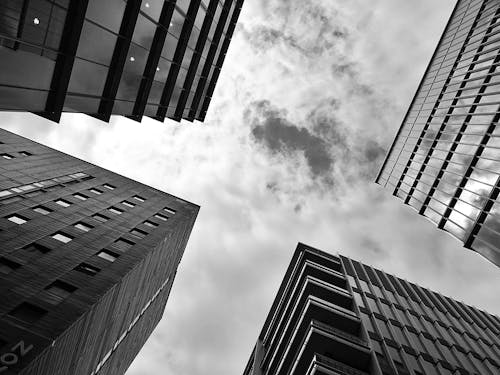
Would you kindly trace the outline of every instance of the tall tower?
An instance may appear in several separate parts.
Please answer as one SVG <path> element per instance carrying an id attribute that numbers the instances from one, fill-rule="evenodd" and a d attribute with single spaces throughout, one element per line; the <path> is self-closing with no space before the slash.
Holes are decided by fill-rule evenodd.
<path id="1" fill-rule="evenodd" d="M 244 0 L 152 0 L 146 1 L 102 0 L 2 0 L 0 4 L 0 111 L 30 111 L 58 122 L 62 112 L 78 112 L 85 113 L 108 122 L 111 114 L 124 115 L 139 122 L 146 115 L 162 122 L 166 118 L 204 121 L 204 119 Z"/>
<path id="2" fill-rule="evenodd" d="M 500 129 L 497 125 L 500 118 L 500 72 L 497 68 L 500 61 L 500 27 L 500 8 L 497 1 L 477 0 L 460 0 L 458 1 L 379 174 L 376 182 L 390 191 L 427 218 L 462 242 L 466 248 L 473 249 L 494 263 L 500 266 L 500 207 L 498 198 L 500 190 Z"/>
<path id="3" fill-rule="evenodd" d="M 6 131 L 0 131 L 0 374 L 45 375 L 88 375 L 123 374 L 160 320 L 199 207 L 193 204 Z"/>
<path id="4" fill-rule="evenodd" d="M 245 375 L 344 375 L 438 375 L 467 374 L 494 375 L 500 373 L 500 318 L 417 285 L 346 257 L 332 255 L 299 243 L 243 374 Z"/>

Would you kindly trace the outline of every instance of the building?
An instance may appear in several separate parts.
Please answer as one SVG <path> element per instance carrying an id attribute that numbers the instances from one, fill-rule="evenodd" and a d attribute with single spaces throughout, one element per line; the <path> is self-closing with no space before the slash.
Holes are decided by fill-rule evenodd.
<path id="1" fill-rule="evenodd" d="M 335 256 L 299 243 L 244 371 L 244 375 L 428 375 L 467 375 L 471 374 L 492 375 L 500 373 L 500 318 L 417 285 L 341 255 Z"/>
<path id="2" fill-rule="evenodd" d="M 456 5 L 393 143 L 376 181 L 413 208 L 463 243 L 465 247 L 476 251 L 500 267 L 500 207 L 498 198 L 500 189 L 500 127 L 498 127 L 500 99 L 500 73 L 497 69 L 499 61 L 500 29 L 499 24 L 500 10 L 497 2 L 484 0 L 459 0 Z"/>
<path id="3" fill-rule="evenodd" d="M 175 120 L 204 120 L 241 8 L 243 0 L 152 0 L 146 1 L 102 0 L 1 0 L 0 5 L 0 111 L 31 111 L 58 123 L 62 112 L 85 113 L 107 122 L 112 114 L 122 115 L 138 121 L 147 116 L 164 122 L 165 117 Z"/>
<path id="4" fill-rule="evenodd" d="M 123 374 L 160 320 L 199 207 L 193 204 L 6 131 L 0 131 L 0 274 L 0 374 L 45 375 L 90 375 Z"/>

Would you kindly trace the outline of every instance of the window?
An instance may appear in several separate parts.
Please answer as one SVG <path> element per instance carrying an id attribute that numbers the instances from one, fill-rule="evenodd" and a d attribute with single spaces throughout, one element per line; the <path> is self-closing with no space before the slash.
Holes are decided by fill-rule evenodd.
<path id="1" fill-rule="evenodd" d="M 8 196 L 14 194 L 8 190 L 2 190 L 4 191 L 0 191 L 0 198 L 3 197 Z"/>
<path id="2" fill-rule="evenodd" d="M 34 155 L 29 152 L 25 151 L 20 151 L 19 154 L 23 156 L 31 156 Z"/>
<path id="3" fill-rule="evenodd" d="M 354 291 L 353 295 L 356 302 L 358 306 L 365 307 L 362 297 L 359 293 L 355 292 Z"/>
<path id="4" fill-rule="evenodd" d="M 14 158 L 15 157 L 11 155 L 6 153 L 1 153 L 3 154 L 0 154 L 1 157 L 5 159 L 9 160 Z"/>
<path id="5" fill-rule="evenodd" d="M 28 304 L 26 301 L 7 314 L 16 318 L 24 321 L 28 323 L 33 323 L 40 319 L 44 315 L 47 313 L 47 310 L 29 303 Z"/>
<path id="6" fill-rule="evenodd" d="M 155 214 L 154 217 L 161 220 L 166 221 L 168 220 L 168 217 L 164 216 L 160 214 Z"/>
<path id="7" fill-rule="evenodd" d="M 110 262 L 114 262 L 119 256 L 118 254 L 105 250 L 101 250 L 97 255 L 97 256 Z"/>
<path id="8" fill-rule="evenodd" d="M 126 251 L 127 250 L 135 244 L 134 242 L 121 238 L 114 242 L 114 247 L 122 251 Z"/>
<path id="9" fill-rule="evenodd" d="M 136 207 L 134 206 L 136 205 L 132 203 L 127 201 L 123 201 L 122 204 L 130 208 Z"/>
<path id="10" fill-rule="evenodd" d="M 115 188 L 115 186 L 108 184 L 103 184 L 103 187 L 110 190 L 114 190 Z"/>
<path id="11" fill-rule="evenodd" d="M 12 261 L 5 258 L 0 258 L 0 274 L 8 274 L 14 271 L 20 267 L 21 265 L 17 263 Z"/>
<path id="12" fill-rule="evenodd" d="M 370 315 L 363 312 L 361 312 L 361 319 L 367 330 L 371 332 L 375 332 L 375 330 L 372 322 L 370 318 Z"/>
<path id="13" fill-rule="evenodd" d="M 43 206 L 36 206 L 38 207 L 34 207 L 33 210 L 34 211 L 43 215 L 47 215 L 51 213 L 53 211 Z"/>
<path id="14" fill-rule="evenodd" d="M 132 229 L 130 232 L 130 234 L 138 238 L 144 238 L 147 234 L 147 233 L 141 230 L 137 229 Z"/>
<path id="15" fill-rule="evenodd" d="M 145 202 L 146 199 L 141 197 L 137 195 L 136 195 L 132 197 L 134 198 L 132 199 L 135 199 L 141 202 Z"/>
<path id="16" fill-rule="evenodd" d="M 51 284 L 45 289 L 47 293 L 42 297 L 45 301 L 51 304 L 56 305 L 60 303 L 65 299 L 70 296 L 73 292 L 77 290 L 77 288 L 69 284 L 59 280 L 57 280 Z"/>
<path id="17" fill-rule="evenodd" d="M 27 222 L 29 219 L 23 217 L 18 215 L 10 215 L 12 216 L 8 216 L 7 219 L 8 220 L 16 224 L 21 225 Z"/>
<path id="18" fill-rule="evenodd" d="M 66 234 L 61 232 L 58 232 L 54 234 L 51 237 L 61 242 L 66 243 L 70 242 L 70 241 L 74 238 Z"/>
<path id="19" fill-rule="evenodd" d="M 149 227 L 153 228 L 158 227 L 158 224 L 154 223 L 150 221 L 147 220 L 143 222 L 143 224 Z"/>
<path id="20" fill-rule="evenodd" d="M 102 191 L 98 189 L 94 188 L 90 188 L 92 189 L 89 189 L 89 191 L 97 195 L 103 194 L 102 193 Z"/>
<path id="21" fill-rule="evenodd" d="M 55 203 L 63 207 L 68 207 L 72 204 L 71 203 L 65 200 L 59 199 L 60 200 L 56 200 Z"/>
<path id="22" fill-rule="evenodd" d="M 108 210 L 113 213 L 119 215 L 123 213 L 124 211 L 115 207 L 110 207 Z"/>
<path id="23" fill-rule="evenodd" d="M 81 222 L 74 224 L 74 227 L 78 229 L 86 232 L 90 231 L 94 227 L 88 224 L 86 224 Z"/>
<path id="24" fill-rule="evenodd" d="M 176 212 L 176 210 L 166 207 L 165 206 L 164 211 L 165 211 L 170 214 L 174 215 Z"/>
<path id="25" fill-rule="evenodd" d="M 32 243 L 22 248 L 26 251 L 31 252 L 38 252 L 44 254 L 49 252 L 50 250 L 50 249 L 46 247 L 36 243 Z"/>
<path id="26" fill-rule="evenodd" d="M 76 267 L 75 270 L 82 273 L 92 276 L 95 276 L 100 270 L 100 269 L 91 265 L 84 263 L 82 263 Z"/>
<path id="27" fill-rule="evenodd" d="M 94 214 L 92 217 L 98 221 L 103 222 L 105 222 L 109 220 L 109 218 L 101 214 Z"/>
<path id="28" fill-rule="evenodd" d="M 74 195 L 73 193 L 73 197 L 74 197 L 80 200 L 84 201 L 88 199 L 88 197 L 83 194 L 79 193 L 75 193 Z"/>
<path id="29" fill-rule="evenodd" d="M 386 338 L 392 339 L 392 335 L 391 335 L 387 326 L 387 323 L 377 318 L 376 317 L 376 322 L 382 336 Z"/>

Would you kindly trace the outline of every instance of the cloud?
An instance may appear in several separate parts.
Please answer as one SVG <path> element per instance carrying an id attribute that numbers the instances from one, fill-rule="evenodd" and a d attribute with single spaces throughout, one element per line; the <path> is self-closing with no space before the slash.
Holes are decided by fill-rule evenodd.
<path id="1" fill-rule="evenodd" d="M 312 133 L 306 128 L 297 126 L 286 119 L 286 113 L 272 106 L 269 101 L 264 100 L 251 103 L 245 114 L 246 121 L 250 123 L 252 135 L 256 141 L 262 143 L 273 153 L 282 153 L 287 154 L 295 152 L 302 152 L 314 177 L 323 176 L 327 175 L 331 172 L 334 161 L 333 157 L 330 152 L 328 143 L 320 137 Z"/>

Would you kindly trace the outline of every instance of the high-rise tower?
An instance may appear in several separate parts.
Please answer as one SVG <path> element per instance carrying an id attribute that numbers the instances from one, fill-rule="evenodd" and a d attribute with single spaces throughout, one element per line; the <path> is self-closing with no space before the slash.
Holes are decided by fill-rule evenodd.
<path id="1" fill-rule="evenodd" d="M 500 118 L 500 61 L 500 6 L 497 1 L 479 0 L 459 0 L 447 25 L 379 174 L 376 182 L 389 190 L 407 204 L 461 241 L 465 247 L 475 250 L 497 265 L 500 265 L 500 128 L 497 124 Z"/>
<path id="2" fill-rule="evenodd" d="M 53 0 L 2 0 L 0 4 L 0 111 L 30 111 L 58 122 L 62 112 L 78 112 L 85 113 L 108 122 L 111 114 L 123 115 L 138 121 L 147 116 L 163 121 L 166 117 L 176 120 L 204 120 L 241 8 L 243 0 Z"/>
<path id="3" fill-rule="evenodd" d="M 299 243 L 244 372 L 244 375 L 452 375 L 462 374 L 493 375 L 500 373 L 500 318 L 417 285 L 341 255 L 335 256 Z"/>
<path id="4" fill-rule="evenodd" d="M 160 320 L 179 264 L 198 211 L 198 206 L 6 131 L 0 131 L 0 374 L 45 375 L 88 375 L 123 374 Z"/>

